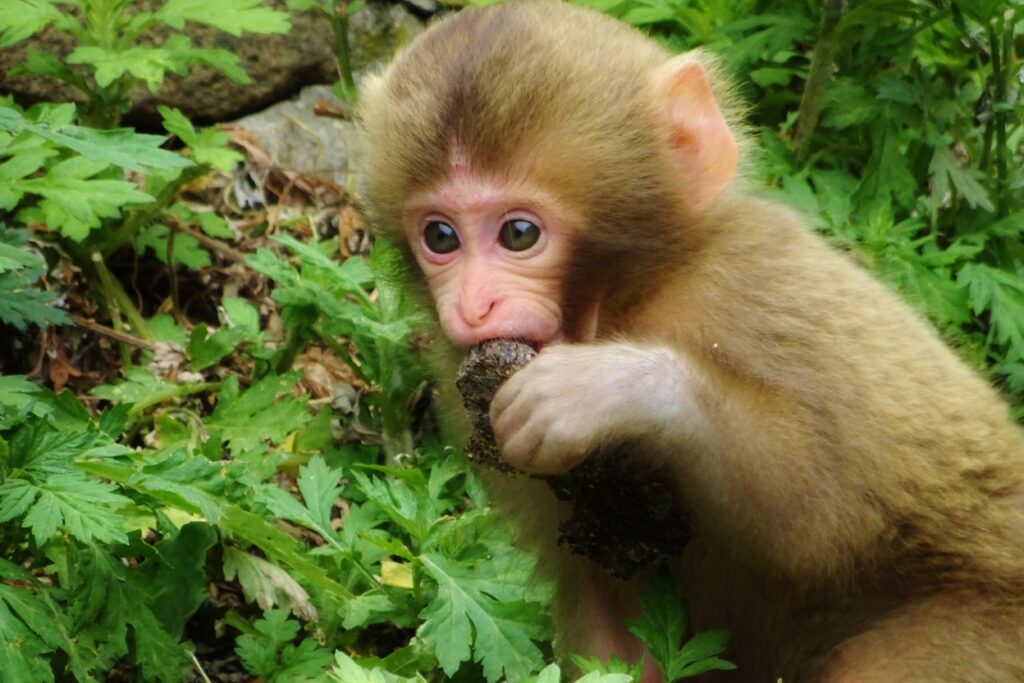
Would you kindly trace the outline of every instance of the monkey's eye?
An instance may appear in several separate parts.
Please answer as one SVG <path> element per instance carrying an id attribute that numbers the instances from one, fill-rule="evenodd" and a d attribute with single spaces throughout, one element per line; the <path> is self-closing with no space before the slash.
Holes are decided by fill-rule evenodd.
<path id="1" fill-rule="evenodd" d="M 460 242 L 457 234 L 452 226 L 442 221 L 433 220 L 427 223 L 423 232 L 424 242 L 430 251 L 437 254 L 447 254 L 452 252 L 459 248 Z"/>
<path id="2" fill-rule="evenodd" d="M 540 228 L 531 221 L 524 219 L 512 219 L 507 221 L 502 225 L 499 235 L 499 240 L 503 247 L 511 251 L 525 251 L 537 243 L 541 233 Z"/>

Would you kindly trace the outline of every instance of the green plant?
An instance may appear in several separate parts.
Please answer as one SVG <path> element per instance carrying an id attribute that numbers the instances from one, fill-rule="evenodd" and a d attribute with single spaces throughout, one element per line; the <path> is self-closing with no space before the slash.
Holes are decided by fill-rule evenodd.
<path id="1" fill-rule="evenodd" d="M 353 103 L 359 98 L 352 68 L 349 34 L 349 18 L 366 6 L 365 0 L 287 0 L 289 7 L 295 10 L 315 10 L 327 18 L 331 23 L 334 36 L 334 52 L 339 75 L 339 94 L 345 102 Z"/>
<path id="2" fill-rule="evenodd" d="M 249 83 L 249 78 L 235 55 L 225 49 L 196 47 L 181 30 L 188 21 L 211 26 L 236 36 L 243 32 L 282 33 L 290 29 L 286 13 L 261 6 L 262 0 L 167 0 L 152 11 L 137 9 L 131 0 L 7 0 L 0 9 L 0 47 L 10 46 L 48 27 L 69 34 L 76 46 L 66 58 L 34 47 L 29 49 L 24 63 L 15 67 L 13 72 L 54 78 L 70 85 L 82 93 L 86 99 L 80 122 L 102 128 L 115 126 L 129 107 L 128 94 L 132 87 L 144 83 L 151 92 L 157 91 L 167 72 L 183 74 L 196 64 L 207 64 L 239 83 Z M 141 40 L 159 25 L 175 31 L 160 43 L 146 43 Z"/>

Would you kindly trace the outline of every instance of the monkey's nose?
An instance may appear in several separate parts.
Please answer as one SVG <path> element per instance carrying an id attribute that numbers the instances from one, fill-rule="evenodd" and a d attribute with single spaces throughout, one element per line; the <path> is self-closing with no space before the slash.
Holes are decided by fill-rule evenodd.
<path id="1" fill-rule="evenodd" d="M 495 299 L 488 297 L 477 297 L 464 297 L 460 302 L 459 310 L 463 319 L 468 325 L 476 327 L 480 326 L 487 322 L 488 318 L 494 309 L 497 303 Z"/>

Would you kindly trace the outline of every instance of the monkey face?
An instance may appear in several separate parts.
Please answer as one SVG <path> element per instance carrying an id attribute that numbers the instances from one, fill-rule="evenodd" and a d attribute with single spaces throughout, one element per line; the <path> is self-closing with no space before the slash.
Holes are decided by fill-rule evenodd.
<path id="1" fill-rule="evenodd" d="M 403 228 L 416 259 L 429 284 L 444 331 L 455 345 L 468 346 L 493 338 L 516 338 L 527 342 L 537 349 L 560 340 L 562 329 L 562 286 L 575 216 L 540 187 L 477 175 L 469 170 L 456 168 L 449 179 L 437 188 L 414 195 L 404 206 Z"/>

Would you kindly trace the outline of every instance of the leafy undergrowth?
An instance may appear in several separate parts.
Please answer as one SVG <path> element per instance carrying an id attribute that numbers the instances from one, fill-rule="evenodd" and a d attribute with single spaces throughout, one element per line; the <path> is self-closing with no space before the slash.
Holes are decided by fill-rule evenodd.
<path id="1" fill-rule="evenodd" d="M 158 87 L 165 74 L 206 62 L 242 82 L 246 77 L 233 55 L 177 41 L 147 47 L 136 40 L 154 25 L 203 24 L 228 31 L 287 31 L 288 17 L 253 0 L 158 0 L 145 12 L 122 0 L 75 0 L 86 11 L 68 13 L 51 0 L 4 0 L 0 9 L 0 48 L 49 27 L 68 35 L 77 48 L 66 62 L 36 49 L 18 70 L 62 80 L 83 92 L 83 104 L 53 103 L 24 108 L 0 97 L 0 679 L 23 681 L 513 681 L 556 682 L 564 677 L 553 661 L 546 607 L 552 587 L 532 578 L 533 558 L 514 547 L 510 529 L 489 510 L 480 482 L 439 435 L 427 369 L 432 348 L 421 308 L 406 294 L 396 254 L 370 242 L 352 189 L 271 166 L 244 134 L 194 126 L 176 109 L 160 108 L 167 137 L 117 128 L 132 86 Z M 676 49 L 708 44 L 738 74 L 764 149 L 757 172 L 770 187 L 912 299 L 979 368 L 986 369 L 1017 402 L 1024 393 L 1024 176 L 1019 157 L 1024 130 L 1016 103 L 1021 2 L 830 2 L 836 17 L 809 15 L 803 2 L 670 3 L 663 0 L 582 0 L 650 31 Z M 645 599 L 645 619 L 630 625 L 670 680 L 728 666 L 725 633 L 691 634 L 670 580 L 660 578 Z M 573 658 L 586 683 L 627 683 L 639 674 L 635 665 Z M 817 54 L 831 55 L 825 80 L 815 80 Z"/>

